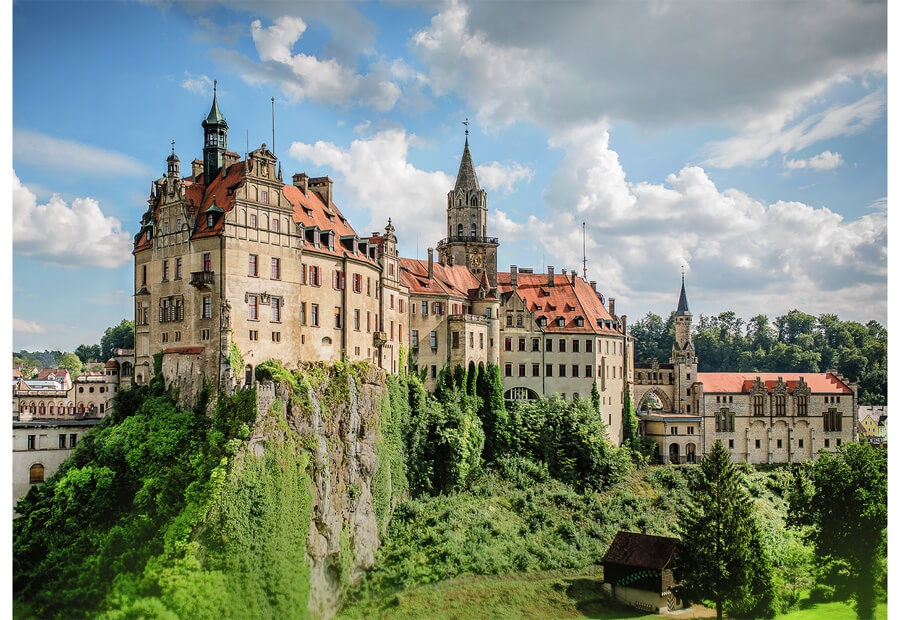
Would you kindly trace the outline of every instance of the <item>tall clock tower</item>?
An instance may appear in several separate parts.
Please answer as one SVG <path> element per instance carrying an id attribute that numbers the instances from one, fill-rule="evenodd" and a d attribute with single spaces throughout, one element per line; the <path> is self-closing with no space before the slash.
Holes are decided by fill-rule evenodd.
<path id="1" fill-rule="evenodd" d="M 466 129 L 466 140 L 454 189 L 448 193 L 447 214 L 447 237 L 440 242 L 437 247 L 440 262 L 449 265 L 464 265 L 479 278 L 486 272 L 491 288 L 497 288 L 497 250 L 499 243 L 497 238 L 487 236 L 487 201 L 486 192 L 480 188 L 468 146 L 468 129 Z"/>

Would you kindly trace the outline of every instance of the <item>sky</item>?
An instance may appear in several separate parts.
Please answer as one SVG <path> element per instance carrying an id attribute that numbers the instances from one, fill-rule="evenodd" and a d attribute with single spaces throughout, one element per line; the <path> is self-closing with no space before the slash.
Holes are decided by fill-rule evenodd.
<path id="1" fill-rule="evenodd" d="M 446 205 L 467 136 L 481 186 L 488 192 L 488 236 L 499 236 L 499 267 L 582 270 L 632 323 L 652 312 L 665 317 L 676 307 L 683 273 L 694 319 L 730 310 L 746 320 L 763 313 L 771 320 L 795 308 L 810 314 L 835 313 L 843 320 L 887 322 L 887 3 L 840 0 L 690 1 L 394 1 L 365 3 L 191 0 L 187 2 L 15 1 L 11 9 L 12 156 L 11 267 L 13 350 L 73 350 L 80 344 L 98 344 L 105 329 L 133 316 L 133 240 L 153 182 L 164 174 L 173 145 L 185 172 L 202 152 L 202 121 L 209 112 L 215 80 L 220 108 L 229 125 L 228 148 L 242 154 L 265 143 L 279 158 L 286 181 L 297 171 L 334 179 L 334 200 L 362 237 L 383 229 L 391 218 L 402 256 L 423 258 L 446 234 Z"/>

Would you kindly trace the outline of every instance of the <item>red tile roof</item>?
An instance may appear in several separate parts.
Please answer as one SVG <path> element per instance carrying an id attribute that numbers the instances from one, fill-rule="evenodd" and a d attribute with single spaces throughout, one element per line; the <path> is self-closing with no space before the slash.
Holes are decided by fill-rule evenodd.
<path id="1" fill-rule="evenodd" d="M 812 393 L 843 394 L 852 394 L 852 388 L 832 373 L 763 373 L 741 372 L 702 372 L 697 374 L 697 381 L 703 383 L 703 389 L 705 393 L 748 393 L 756 381 L 757 377 L 765 384 L 766 390 L 770 392 L 780 377 L 787 385 L 792 393 L 801 377 L 810 388 Z"/>
<path id="2" fill-rule="evenodd" d="M 549 286 L 549 275 L 518 272 L 515 292 L 524 300 L 527 308 L 537 319 L 543 316 L 547 318 L 546 332 L 620 333 L 615 324 L 618 318 L 612 316 L 604 305 L 598 293 L 583 279 L 572 274 L 554 274 L 553 280 L 554 286 Z M 510 273 L 502 272 L 497 274 L 500 295 L 507 296 L 513 294 Z M 579 316 L 584 319 L 583 326 L 578 327 L 574 321 Z M 557 317 L 564 317 L 564 327 L 557 326 Z"/>
<path id="3" fill-rule="evenodd" d="M 411 294 L 476 299 L 480 285 L 479 280 L 463 265 L 448 266 L 433 262 L 433 279 L 428 280 L 428 262 L 424 260 L 401 258 L 401 280 L 409 289 Z"/>

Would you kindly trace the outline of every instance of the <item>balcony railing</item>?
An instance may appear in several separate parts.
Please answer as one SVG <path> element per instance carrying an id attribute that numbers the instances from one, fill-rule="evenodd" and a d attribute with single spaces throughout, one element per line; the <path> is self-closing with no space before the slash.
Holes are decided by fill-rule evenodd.
<path id="1" fill-rule="evenodd" d="M 492 244 L 499 245 L 499 240 L 495 237 L 489 237 L 479 236 L 453 236 L 443 239 L 437 244 L 438 248 L 450 243 L 459 243 L 463 242 Z"/>
<path id="2" fill-rule="evenodd" d="M 191 277 L 190 284 L 198 288 L 209 288 L 214 284 L 215 274 L 213 271 L 200 271 L 198 272 L 192 272 Z"/>

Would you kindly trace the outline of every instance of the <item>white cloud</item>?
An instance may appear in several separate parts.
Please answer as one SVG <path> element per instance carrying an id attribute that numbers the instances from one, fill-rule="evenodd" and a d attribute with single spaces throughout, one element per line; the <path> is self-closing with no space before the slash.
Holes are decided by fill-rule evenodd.
<path id="1" fill-rule="evenodd" d="M 130 234 L 122 229 L 121 223 L 115 218 L 105 216 L 96 200 L 89 198 L 76 198 L 70 207 L 55 193 L 46 204 L 38 204 L 35 194 L 20 182 L 13 172 L 13 250 L 15 254 L 32 257 L 43 262 L 67 268 L 88 267 L 115 268 L 131 262 L 132 240 Z"/>
<path id="2" fill-rule="evenodd" d="M 745 131 L 736 137 L 710 143 L 704 149 L 710 154 L 704 163 L 710 166 L 725 168 L 764 160 L 776 153 L 788 154 L 806 148 L 822 140 L 859 133 L 884 115 L 886 108 L 886 92 L 878 90 L 851 104 L 833 106 L 823 112 L 811 115 L 791 126 L 777 126 L 765 125 Z"/>
<path id="3" fill-rule="evenodd" d="M 368 106 L 380 111 L 387 111 L 394 107 L 401 95 L 400 87 L 391 80 L 389 67 L 379 63 L 372 63 L 369 73 L 359 74 L 335 58 L 322 58 L 301 52 L 294 54 L 292 50 L 308 28 L 306 22 L 298 16 L 283 15 L 274 19 L 274 23 L 266 28 L 258 18 L 251 23 L 250 32 L 260 62 L 255 62 L 233 50 L 219 50 L 216 55 L 231 65 L 247 83 L 254 84 L 273 82 L 279 84 L 282 91 L 292 103 L 309 100 L 319 103 L 344 105 L 353 103 Z"/>
<path id="4" fill-rule="evenodd" d="M 476 166 L 476 173 L 482 187 L 487 191 L 499 191 L 505 194 L 514 190 L 514 186 L 520 181 L 530 182 L 534 175 L 534 171 L 518 163 L 504 164 L 493 162 L 489 164 Z"/>
<path id="5" fill-rule="evenodd" d="M 26 333 L 40 334 L 45 332 L 45 329 L 35 322 L 13 317 L 13 329 L 15 332 Z"/>
<path id="6" fill-rule="evenodd" d="M 702 167 L 686 166 L 661 184 L 628 182 L 615 152 L 609 148 L 607 130 L 601 124 L 559 137 L 555 143 L 567 152 L 549 185 L 555 189 L 544 193 L 549 212 L 542 220 L 532 219 L 523 224 L 508 221 L 506 214 L 498 213 L 494 220 L 500 230 L 512 232 L 516 238 L 539 239 L 549 255 L 547 262 L 562 267 L 580 267 L 582 258 L 582 222 L 586 222 L 589 279 L 597 279 L 605 290 L 614 291 L 624 307 L 674 307 L 675 300 L 660 299 L 658 292 L 669 286 L 677 294 L 677 278 L 683 266 L 691 278 L 692 301 L 704 302 L 716 312 L 735 307 L 753 308 L 774 317 L 798 305 L 807 313 L 836 312 L 844 319 L 886 316 L 887 203 L 877 203 L 869 214 L 851 222 L 828 208 L 783 201 L 767 204 L 734 189 L 718 189 Z M 819 158 L 822 162 L 833 159 L 833 155 Z"/>
<path id="7" fill-rule="evenodd" d="M 788 170 L 794 170 L 807 168 L 811 168 L 815 170 L 831 170 L 841 166 L 844 162 L 840 153 L 835 153 L 827 150 L 809 159 L 796 159 L 786 160 L 784 164 Z"/>
<path id="8" fill-rule="evenodd" d="M 185 89 L 195 94 L 204 94 L 211 93 L 213 88 L 213 80 L 206 75 L 195 76 L 187 71 L 185 71 L 185 78 L 180 85 Z"/>
<path id="9" fill-rule="evenodd" d="M 120 175 L 139 176 L 148 176 L 152 173 L 146 166 L 130 156 L 74 141 L 54 137 L 27 129 L 15 128 L 13 134 L 13 155 L 15 161 L 41 166 L 45 169 L 59 169 L 94 176 L 116 176 Z"/>
<path id="10" fill-rule="evenodd" d="M 381 230 L 387 223 L 388 218 L 392 218 L 401 248 L 414 248 L 419 240 L 423 249 L 446 236 L 445 197 L 453 186 L 455 178 L 441 171 L 428 172 L 417 168 L 408 162 L 408 149 L 415 138 L 398 129 L 387 129 L 368 138 L 354 140 L 346 150 L 332 143 L 319 141 L 314 144 L 295 142 L 290 147 L 291 156 L 301 161 L 310 160 L 316 165 L 330 168 L 339 176 L 341 190 L 349 192 L 349 203 L 368 211 L 369 218 L 366 228 L 356 230 L 362 236 L 367 236 L 370 231 Z M 414 252 L 405 251 L 405 256 L 414 256 Z M 346 212 L 349 205 L 338 205 Z"/>
<path id="11" fill-rule="evenodd" d="M 427 81 L 437 95 L 453 92 L 465 100 L 485 126 L 531 121 L 545 127 L 569 127 L 603 118 L 630 121 L 644 128 L 680 126 L 688 124 L 722 124 L 745 131 L 760 123 L 774 122 L 778 128 L 801 121 L 797 113 L 830 88 L 854 78 L 878 77 L 875 86 L 886 76 L 886 3 L 837 0 L 824 5 L 814 0 L 781 3 L 645 2 L 529 3 L 527 11 L 511 12 L 505 3 L 479 3 L 448 0 L 426 27 L 413 34 L 410 46 L 427 65 Z"/>

